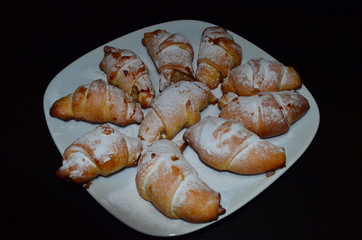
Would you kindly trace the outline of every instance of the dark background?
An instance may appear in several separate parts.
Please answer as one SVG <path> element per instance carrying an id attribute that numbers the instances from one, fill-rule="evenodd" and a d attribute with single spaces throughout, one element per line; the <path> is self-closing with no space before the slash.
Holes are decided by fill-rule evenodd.
<path id="1" fill-rule="evenodd" d="M 137 1 L 89 2 L 66 1 L 2 3 L 1 25 L 2 31 L 2 87 L 1 91 L 3 140 L 1 166 L 1 199 L 2 235 L 60 239 L 152 239 L 125 226 L 100 206 L 82 187 L 65 184 L 56 177 L 55 172 L 61 164 L 61 156 L 52 140 L 46 125 L 42 103 L 45 89 L 56 74 L 79 57 L 107 42 L 144 27 L 172 20 L 192 19 L 205 21 L 225 27 L 255 44 L 285 64 L 295 67 L 300 74 L 304 83 L 317 101 L 321 116 L 319 130 L 311 145 L 296 163 L 270 187 L 232 215 L 207 228 L 179 238 L 184 239 L 354 239 L 361 236 L 362 218 L 362 179 L 361 124 L 362 118 L 361 95 L 361 50 L 362 8 L 354 2 L 318 2 L 230 1 L 215 1 L 141 2 Z"/>

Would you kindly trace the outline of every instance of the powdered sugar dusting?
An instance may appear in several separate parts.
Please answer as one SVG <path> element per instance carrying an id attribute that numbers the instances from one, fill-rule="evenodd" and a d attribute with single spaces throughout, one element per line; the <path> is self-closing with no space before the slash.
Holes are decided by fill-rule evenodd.
<path id="1" fill-rule="evenodd" d="M 305 113 L 309 108 L 309 103 L 303 96 L 296 92 L 292 91 L 284 91 L 280 92 L 274 92 L 260 93 L 256 95 L 245 97 L 240 96 L 228 104 L 221 110 L 220 117 L 236 120 L 243 124 L 245 128 L 257 134 L 262 137 L 268 137 L 273 136 L 287 132 L 289 130 L 289 126 L 305 114 Z"/>
<path id="2" fill-rule="evenodd" d="M 255 125 L 258 125 L 259 117 L 260 101 L 257 96 L 253 96 L 249 97 L 238 97 L 236 101 L 233 101 L 228 104 L 223 108 L 222 112 L 228 112 L 232 117 L 233 115 L 232 119 L 237 120 L 239 120 L 245 117 L 245 118 L 249 119 L 249 121 Z M 241 122 L 242 125 L 243 123 L 245 127 L 246 127 L 245 123 Z"/>
<path id="3" fill-rule="evenodd" d="M 148 35 L 145 39 L 147 39 L 146 44 L 147 50 L 153 61 L 154 62 L 159 73 L 167 69 L 179 71 L 193 78 L 194 73 L 193 66 L 193 58 L 194 54 L 192 45 L 188 39 L 182 34 L 178 33 L 172 34 L 164 30 L 156 30 Z M 167 80 L 168 83 L 173 81 Z M 160 88 L 161 92 L 164 89 Z M 166 75 L 163 75 L 164 78 Z M 170 77 L 170 75 L 166 76 Z"/>
<path id="4" fill-rule="evenodd" d="M 254 77 L 254 72 L 252 67 L 248 64 L 242 64 L 237 67 L 231 70 L 230 74 L 229 75 L 230 80 L 235 83 L 235 82 L 239 82 L 243 88 L 250 89 L 255 88 L 253 89 L 260 90 L 261 87 L 259 82 L 257 81 L 253 81 Z"/>
<path id="5" fill-rule="evenodd" d="M 234 67 L 234 58 L 233 56 L 242 54 L 240 46 L 234 42 L 234 46 L 226 46 L 222 43 L 217 41 L 221 40 L 226 39 L 234 41 L 233 37 L 228 33 L 226 29 L 219 27 L 209 27 L 204 30 L 200 43 L 200 48 L 197 61 L 199 65 L 201 63 L 206 63 L 211 65 L 217 69 L 222 72 L 223 77 L 226 77 L 231 69 Z"/>
<path id="6" fill-rule="evenodd" d="M 296 106 L 296 109 L 300 108 L 306 102 L 304 101 L 303 100 L 303 96 L 296 92 L 292 91 L 282 91 L 284 92 L 279 92 L 273 93 L 273 95 L 278 103 L 282 106 L 292 105 Z"/>
<path id="7" fill-rule="evenodd" d="M 200 49 L 198 57 L 199 60 L 205 58 L 213 60 L 211 61 L 216 61 L 221 58 L 224 59 L 222 55 L 225 55 L 225 50 L 223 49 L 219 46 L 215 44 L 214 44 L 213 40 L 215 40 L 219 38 L 225 38 L 230 40 L 234 40 L 232 36 L 225 30 L 221 28 L 217 28 L 213 27 L 212 28 L 208 28 L 204 30 L 201 41 L 200 45 Z"/>
<path id="8" fill-rule="evenodd" d="M 262 70 L 264 73 L 264 80 L 262 85 L 263 87 L 261 88 L 265 91 L 269 91 L 274 90 L 276 91 L 279 90 L 279 87 L 281 79 L 281 69 L 276 69 L 271 67 L 272 63 L 263 60 L 261 66 L 264 69 Z"/>
<path id="9" fill-rule="evenodd" d="M 225 170 L 234 171 L 240 173 L 251 173 L 255 172 L 253 164 L 249 160 L 249 153 L 260 156 L 260 162 L 263 159 L 268 159 L 271 150 L 276 147 L 259 138 L 256 134 L 254 134 L 247 130 L 235 121 L 228 121 L 224 119 L 213 117 L 207 117 L 187 130 L 185 138 L 199 155 L 200 159 L 204 161 L 207 164 L 221 170 Z"/>
<path id="10" fill-rule="evenodd" d="M 156 56 L 155 62 L 158 69 L 169 68 L 181 71 L 185 73 L 186 74 L 190 74 L 190 71 L 185 70 L 189 68 L 192 72 L 193 75 L 192 59 L 193 59 L 189 52 L 187 50 L 183 49 L 176 45 L 172 45 L 164 49 Z"/>
<path id="11" fill-rule="evenodd" d="M 276 61 L 266 60 L 262 58 L 258 58 L 256 59 L 252 59 L 245 63 L 235 68 L 230 72 L 229 77 L 236 89 L 239 95 L 251 95 L 257 92 L 274 92 L 279 91 L 282 83 L 282 77 L 284 73 L 285 67 L 283 64 Z"/>
<path id="12" fill-rule="evenodd" d="M 180 110 L 185 111 L 185 105 L 187 101 L 191 100 L 194 105 L 201 111 L 204 107 L 208 105 L 208 101 L 209 93 L 199 86 L 201 84 L 185 81 L 184 81 L 174 84 L 169 87 L 156 98 L 155 99 L 151 107 L 156 111 L 158 115 L 163 117 L 165 123 L 174 122 L 174 118 L 178 118 L 181 116 L 186 117 L 186 114 L 180 114 Z"/>
<path id="13" fill-rule="evenodd" d="M 199 177 L 196 172 L 193 174 L 189 174 L 185 177 L 184 181 L 180 184 L 177 190 L 174 195 L 174 197 L 172 203 L 172 209 L 173 209 L 188 203 L 185 203 L 186 199 L 186 194 L 191 191 L 201 192 L 204 191 L 209 191 L 211 190 Z M 211 197 L 210 200 L 212 200 Z"/>
<path id="14" fill-rule="evenodd" d="M 86 153 L 84 149 L 79 147 L 80 146 L 72 146 L 67 150 L 71 152 L 67 157 L 66 159 L 63 159 L 63 166 L 60 168 L 67 169 L 72 169 L 69 176 L 71 179 L 76 178 L 81 178 L 86 169 L 91 168 L 95 168 L 96 166 L 93 161 L 89 159 L 89 155 Z"/>
<path id="15" fill-rule="evenodd" d="M 223 66 L 223 68 L 227 68 L 231 69 L 231 67 L 233 64 L 233 60 L 231 56 L 224 49 L 217 45 L 215 45 L 207 41 L 206 41 L 201 44 L 200 50 L 201 49 L 198 56 L 198 62 L 202 62 L 207 61 L 213 62 L 215 65 Z"/>
<path id="16" fill-rule="evenodd" d="M 279 86 L 279 83 L 281 79 L 281 74 L 282 64 L 279 63 L 275 61 L 268 61 L 262 58 L 257 58 L 259 59 L 254 59 L 250 60 L 247 64 L 251 66 L 253 70 L 254 74 L 254 81 L 260 91 L 277 91 Z"/>
<path id="17" fill-rule="evenodd" d="M 271 94 L 266 94 L 254 96 L 254 98 L 259 98 L 260 104 L 260 108 L 261 116 L 262 120 L 266 126 L 279 125 L 281 126 L 285 124 L 287 120 L 286 119 L 286 115 L 284 109 L 278 103 L 275 99 L 274 94 L 270 93 Z"/>
<path id="18" fill-rule="evenodd" d="M 103 163 L 104 163 L 110 160 L 112 155 L 114 155 L 117 150 L 117 143 L 121 139 L 123 139 L 123 135 L 117 131 L 113 131 L 106 134 L 103 133 L 103 128 L 99 127 L 97 127 L 97 128 L 79 138 L 75 143 L 80 143 L 85 145 L 88 146 L 93 154 L 94 158 Z"/>
<path id="19" fill-rule="evenodd" d="M 220 118 L 213 117 L 209 117 L 200 121 L 197 126 L 192 127 L 192 129 L 198 129 L 196 135 L 199 135 L 199 138 L 194 141 L 199 144 L 199 147 L 205 150 L 210 155 L 223 156 L 224 160 L 231 153 L 232 149 L 230 149 L 231 145 L 229 144 L 231 139 L 235 137 L 239 139 L 249 138 L 251 137 L 254 141 L 254 138 L 252 138 L 252 134 L 250 134 L 242 128 L 240 124 L 232 123 L 234 124 L 228 124 L 228 127 L 219 132 L 218 131 L 227 120 Z"/>

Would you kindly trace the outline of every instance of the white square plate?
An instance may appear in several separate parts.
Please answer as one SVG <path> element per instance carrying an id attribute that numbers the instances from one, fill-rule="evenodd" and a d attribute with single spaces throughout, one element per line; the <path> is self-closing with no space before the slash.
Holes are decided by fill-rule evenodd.
<path id="1" fill-rule="evenodd" d="M 150 26 L 126 35 L 107 43 L 82 56 L 64 69 L 52 80 L 46 90 L 43 103 L 46 121 L 52 137 L 61 154 L 72 142 L 85 133 L 95 128 L 98 125 L 85 122 L 70 121 L 66 122 L 49 116 L 49 110 L 54 102 L 61 97 L 73 92 L 79 86 L 100 78 L 106 80 L 106 76 L 99 68 L 99 64 L 104 56 L 103 47 L 107 45 L 134 51 L 145 63 L 149 67 L 151 80 L 157 90 L 159 76 L 152 61 L 141 41 L 144 33 L 153 31 L 157 29 L 164 29 L 172 33 L 182 33 L 189 39 L 193 46 L 195 55 L 194 60 L 194 67 L 196 71 L 196 62 L 202 31 L 207 27 L 215 25 L 209 23 L 191 20 L 179 20 Z M 221 204 L 226 209 L 226 213 L 220 217 L 217 221 L 226 217 L 241 207 L 265 189 L 277 179 L 295 163 L 309 145 L 317 132 L 319 121 L 319 112 L 317 104 L 308 89 L 303 85 L 299 92 L 308 99 L 310 106 L 309 110 L 304 117 L 292 125 L 289 132 L 280 136 L 268 139 L 271 143 L 284 147 L 286 151 L 286 167 L 277 171 L 274 175 L 268 177 L 264 174 L 252 176 L 246 176 L 225 172 L 218 172 L 208 167 L 200 161 L 196 153 L 188 146 L 184 152 L 185 157 L 198 172 L 200 176 L 210 187 L 221 193 Z M 175 219 L 169 219 L 162 214 L 150 203 L 142 199 L 137 192 L 135 183 L 136 167 L 124 169 L 108 177 L 97 177 L 87 190 L 102 206 L 118 219 L 130 227 L 143 233 L 156 236 L 171 236 L 180 235 L 192 232 L 207 226 L 215 222 L 197 224 Z M 276 60 L 264 51 L 240 36 L 229 31 L 237 43 L 241 45 L 243 52 L 243 64 L 252 58 L 262 57 L 271 60 Z M 123 128 L 112 125 L 127 136 L 137 136 L 139 125 L 134 124 Z M 202 118 L 209 115 L 217 116 L 219 112 L 218 106 L 210 106 L 202 112 Z M 221 96 L 220 87 L 213 91 L 217 97 Z M 183 130 L 175 138 L 180 139 L 185 130 Z M 61 165 L 61 157 L 57 160 Z"/>

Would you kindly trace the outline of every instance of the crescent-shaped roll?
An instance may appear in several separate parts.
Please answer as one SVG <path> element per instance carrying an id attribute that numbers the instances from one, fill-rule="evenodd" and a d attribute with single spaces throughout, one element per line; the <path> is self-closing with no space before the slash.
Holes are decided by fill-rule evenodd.
<path id="1" fill-rule="evenodd" d="M 194 78 L 193 61 L 194 53 L 193 48 L 189 40 L 184 35 L 177 33 L 172 34 L 164 30 L 159 29 L 152 32 L 148 32 L 144 34 L 144 38 L 142 40 L 143 45 L 146 46 L 148 52 L 156 66 L 157 70 L 161 75 L 159 82 L 159 89 L 162 91 L 173 83 L 181 81 L 192 81 Z"/>
<path id="2" fill-rule="evenodd" d="M 264 93 L 260 93 L 256 95 L 245 97 L 238 96 L 234 93 L 229 93 L 222 96 L 219 100 L 219 106 L 222 108 L 219 117 L 230 120 L 235 120 L 241 123 L 245 128 L 263 138 L 279 135 L 289 131 L 290 125 L 292 124 L 302 117 L 308 110 L 310 106 L 307 99 L 297 92 L 293 91 L 280 91 L 282 92 Z"/>
<path id="3" fill-rule="evenodd" d="M 155 94 L 149 74 L 148 68 L 144 63 L 141 58 L 132 51 L 127 49 L 119 49 L 114 47 L 106 46 L 104 48 L 104 57 L 100 64 L 100 68 L 107 74 L 107 79 L 109 83 L 120 88 L 127 94 L 132 97 L 135 101 L 139 102 L 142 107 L 145 108 L 149 107 L 150 104 L 154 98 Z"/>
<path id="4" fill-rule="evenodd" d="M 299 75 L 293 67 L 286 66 L 276 61 L 266 60 L 262 58 L 248 60 L 250 61 L 231 70 L 228 76 L 223 80 L 222 87 L 223 93 L 232 92 L 236 93 L 241 96 L 249 96 L 254 95 L 260 92 L 273 92 L 287 90 L 294 90 L 299 88 L 303 85 Z"/>
<path id="5" fill-rule="evenodd" d="M 204 84 L 199 82 L 181 81 L 170 86 L 154 99 L 150 110 L 140 125 L 138 136 L 143 140 L 149 143 L 151 143 L 158 139 L 172 139 L 182 128 L 191 126 L 201 119 L 200 111 L 204 109 L 211 103 L 216 103 L 217 101 L 216 97 L 212 94 L 211 90 Z"/>
<path id="6" fill-rule="evenodd" d="M 124 167 L 135 166 L 142 150 L 142 145 L 141 140 L 135 137 L 129 137 L 125 136 L 108 124 L 103 124 L 80 137 L 67 147 L 63 155 L 62 165 L 56 172 L 57 176 L 62 179 L 68 179 L 79 184 L 85 183 L 99 175 L 106 176 L 116 172 Z"/>
<path id="7" fill-rule="evenodd" d="M 242 50 L 239 44 L 236 43 L 231 35 L 227 31 L 225 28 L 219 27 L 208 27 L 203 31 L 200 44 L 200 50 L 198 55 L 197 64 L 196 80 L 204 83 L 211 89 L 215 89 L 222 80 L 229 74 L 230 70 L 239 65 L 240 65 L 242 58 Z"/>
<path id="8" fill-rule="evenodd" d="M 169 140 L 160 140 L 155 142 L 149 147 L 145 151 L 141 156 L 138 163 L 136 179 L 136 183 L 137 189 L 142 198 L 150 202 L 161 212 L 169 218 L 177 219 L 179 218 L 191 222 L 208 222 L 216 219 L 220 215 L 226 211 L 220 206 L 220 194 L 209 187 L 198 175 L 196 171 L 185 159 L 179 147 L 173 142 Z"/>
<path id="9" fill-rule="evenodd" d="M 262 139 L 255 134 L 247 130 L 238 122 L 231 120 L 227 120 L 216 117 L 206 117 L 186 130 L 183 137 L 195 151 L 203 162 L 212 167 L 218 170 L 225 170 L 240 174 L 258 174 L 273 171 L 285 166 L 285 151 L 283 147 L 276 146 L 267 141 Z"/>
<path id="10" fill-rule="evenodd" d="M 125 126 L 132 123 L 140 123 L 143 119 L 143 112 L 133 99 L 128 96 L 120 89 L 111 85 L 109 85 L 101 79 L 92 81 L 90 84 L 78 87 L 75 92 L 59 99 L 52 106 L 50 110 L 50 115 L 66 121 L 73 119 L 76 120 L 81 120 L 93 123 L 99 123 L 110 122 L 120 126 Z"/>

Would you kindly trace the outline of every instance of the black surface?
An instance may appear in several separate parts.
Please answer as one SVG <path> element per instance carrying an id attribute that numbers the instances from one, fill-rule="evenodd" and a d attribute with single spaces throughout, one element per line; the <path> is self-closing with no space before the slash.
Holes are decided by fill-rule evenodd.
<path id="1" fill-rule="evenodd" d="M 137 232 L 121 223 L 98 204 L 83 188 L 63 183 L 56 177 L 55 172 L 60 165 L 61 156 L 52 140 L 45 122 L 42 102 L 46 87 L 57 73 L 82 55 L 107 42 L 144 27 L 172 20 L 190 19 L 206 21 L 225 27 L 252 42 L 285 64 L 295 67 L 302 77 L 304 83 L 317 101 L 321 116 L 320 126 L 315 138 L 305 153 L 283 176 L 253 200 L 227 218 L 202 230 L 178 238 L 183 239 L 354 239 L 361 236 L 362 219 L 362 180 L 361 123 L 362 119 L 361 94 L 361 7 L 350 2 L 274 3 L 267 1 L 249 3 L 224 1 L 181 1 L 176 4 L 170 1 L 162 3 L 132 1 L 128 4 L 117 1 L 110 3 L 104 1 L 68 3 L 53 1 L 49 3 L 7 3 L 2 6 L 1 24 L 2 30 L 2 83 L 2 133 L 3 141 L 0 179 L 2 184 L 1 197 L 2 234 L 53 239 L 146 239 L 153 238 Z"/>

